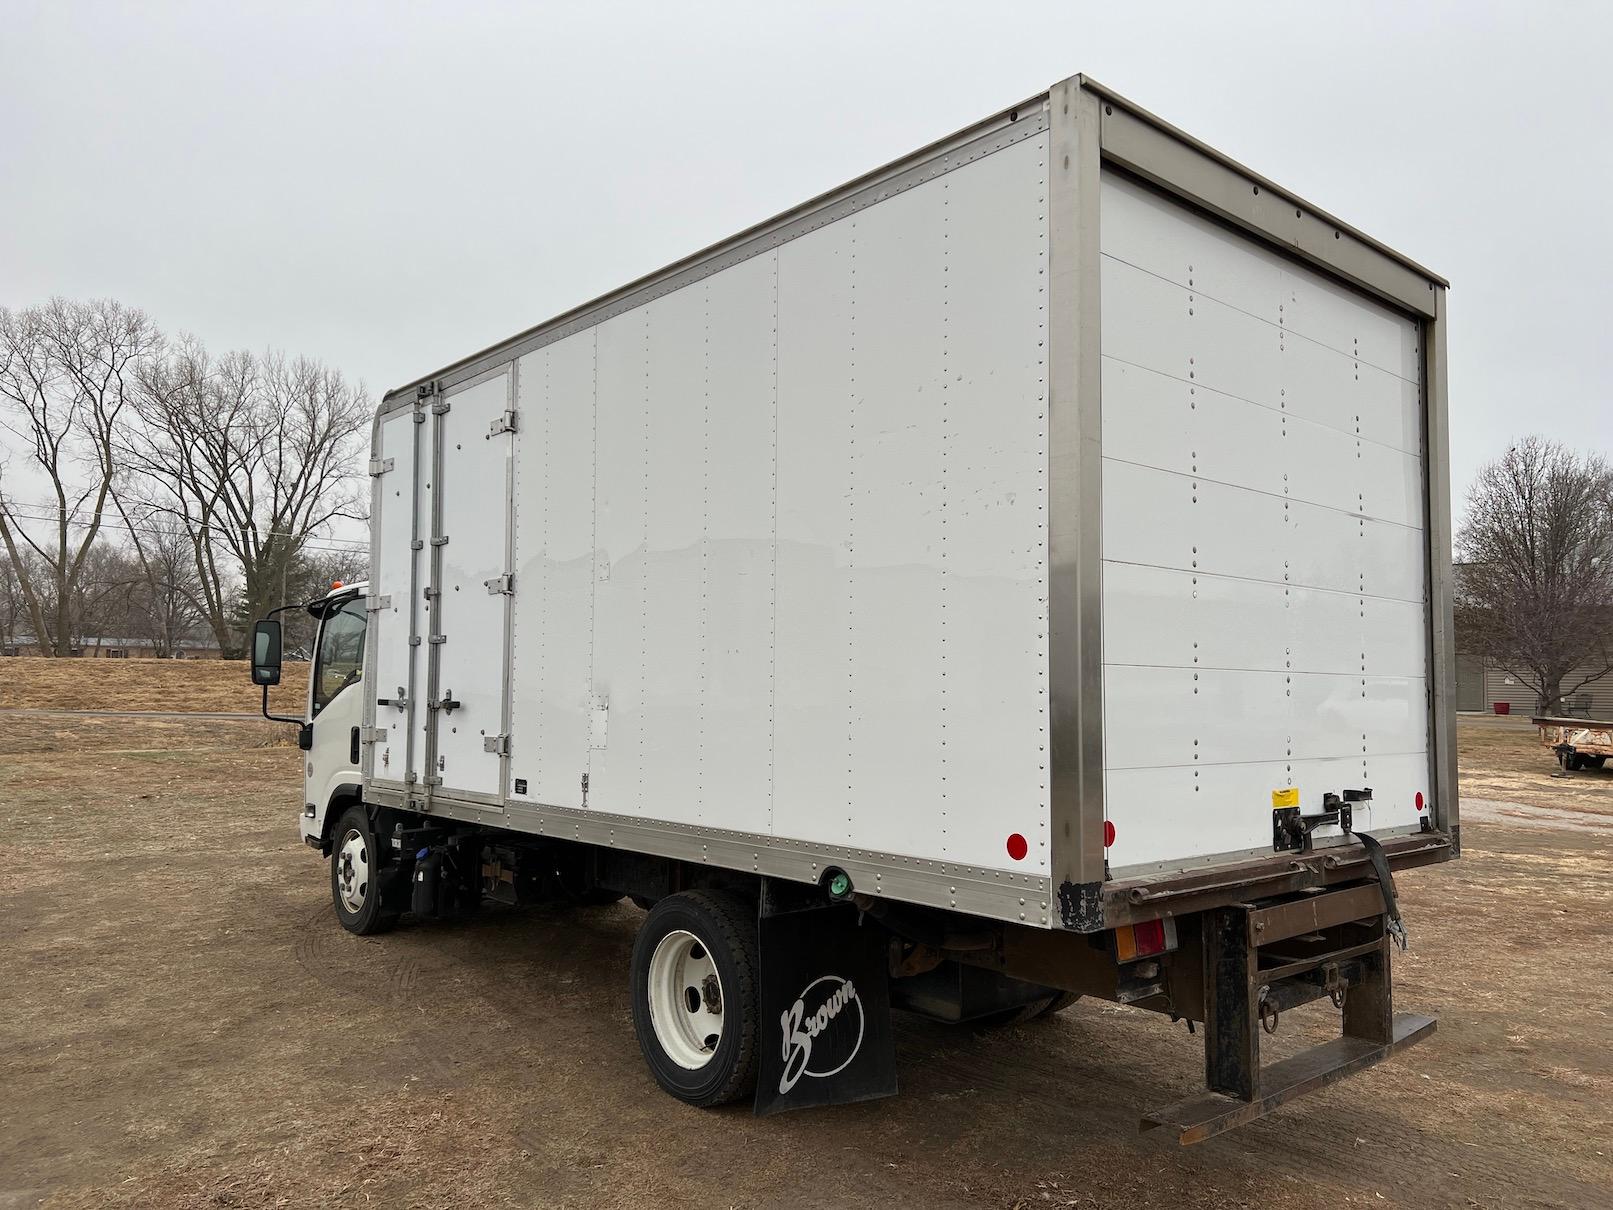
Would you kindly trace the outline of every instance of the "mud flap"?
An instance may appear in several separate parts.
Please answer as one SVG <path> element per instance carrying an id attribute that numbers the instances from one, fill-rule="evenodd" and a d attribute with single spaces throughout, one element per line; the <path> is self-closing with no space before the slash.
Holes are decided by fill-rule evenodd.
<path id="1" fill-rule="evenodd" d="M 886 935 L 851 906 L 812 904 L 794 888 L 769 881 L 764 885 L 759 922 L 761 1061 L 754 1110 L 760 1116 L 793 1109 L 866 1100 L 896 1094 L 897 1084 L 889 1002 Z"/>

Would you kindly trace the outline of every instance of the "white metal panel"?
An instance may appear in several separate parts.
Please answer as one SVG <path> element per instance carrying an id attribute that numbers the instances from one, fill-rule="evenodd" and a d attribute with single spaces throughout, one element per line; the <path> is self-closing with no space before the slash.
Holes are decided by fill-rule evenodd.
<path id="1" fill-rule="evenodd" d="M 594 557 L 594 382 L 595 332 L 589 329 L 520 360 L 518 413 L 525 419 L 516 435 L 516 583 L 511 660 L 511 797 L 570 807 L 582 806 L 582 778 L 588 771 Z"/>
<path id="2" fill-rule="evenodd" d="M 697 823 L 699 815 L 700 690 L 703 640 L 702 609 L 708 378 L 707 311 L 708 281 L 677 291 L 649 305 L 649 445 L 645 628 L 643 665 L 644 687 L 642 765 L 652 815 L 682 823 Z"/>
<path id="3" fill-rule="evenodd" d="M 941 591 L 944 852 L 953 860 L 1045 873 L 1049 862 L 1047 522 L 1046 264 L 1045 141 L 1035 139 L 946 178 L 944 248 L 940 581 Z M 1019 861 L 1008 854 L 1007 841 L 1015 833 L 1027 839 L 1027 856 Z"/>
<path id="4" fill-rule="evenodd" d="M 942 534 L 942 385 L 944 346 L 944 185 L 911 191 L 851 219 L 851 414 L 848 489 L 851 754 L 849 825 L 860 846 L 940 858 L 946 849 L 941 811 L 942 667 L 940 542 Z"/>
<path id="5" fill-rule="evenodd" d="M 438 772 L 445 786 L 482 795 L 500 795 L 500 756 L 486 747 L 485 739 L 503 734 L 505 596 L 489 594 L 486 581 L 505 575 L 511 440 L 509 433 L 493 434 L 492 427 L 512 405 L 510 374 L 508 370 L 444 396 L 450 410 L 443 416 L 442 497 L 442 535 L 439 631 L 444 637 L 440 659 L 439 696 L 459 702 L 458 708 L 436 712 Z"/>
<path id="6" fill-rule="evenodd" d="M 646 560 L 649 449 L 650 445 L 649 308 L 641 308 L 601 324 L 597 330 L 599 356 L 597 414 L 598 470 L 595 494 L 597 545 L 594 579 L 594 693 L 609 707 L 604 747 L 590 749 L 590 806 L 608 812 L 639 815 L 652 800 L 644 779 L 644 704 L 646 620 L 655 603 L 649 599 Z"/>
<path id="7" fill-rule="evenodd" d="M 1371 786 L 1375 802 L 1358 815 L 1360 828 L 1415 825 L 1415 794 L 1428 789 L 1427 596 L 1416 325 L 1410 320 L 1130 180 L 1106 175 L 1102 188 L 1103 499 L 1105 767 L 1113 869 L 1165 868 L 1241 852 L 1271 850 L 1271 791 L 1297 785 L 1304 810 L 1319 811 L 1323 792 Z"/>
<path id="8" fill-rule="evenodd" d="M 792 241 L 779 250 L 778 349 L 778 493 L 776 526 L 775 715 L 773 828 L 775 835 L 849 842 L 852 647 L 848 561 L 849 476 L 852 429 L 851 268 L 852 230 L 842 221 Z"/>
<path id="9" fill-rule="evenodd" d="M 375 725 L 386 730 L 385 738 L 375 744 L 371 776 L 384 780 L 402 781 L 406 770 L 406 751 L 411 715 L 407 702 L 410 694 L 410 638 L 411 579 L 417 555 L 411 549 L 416 501 L 414 477 L 414 444 L 418 430 L 412 408 L 389 413 L 381 422 L 378 457 L 392 466 L 380 476 L 379 506 L 371 520 L 372 564 L 370 570 L 369 604 L 385 603 L 373 612 L 367 640 L 374 646 L 374 697 L 404 704 L 375 707 Z"/>
<path id="10" fill-rule="evenodd" d="M 519 364 L 511 726 L 511 801 L 581 806 L 581 774 L 589 773 L 589 809 L 1029 873 L 1047 870 L 1045 398 L 1043 278 L 1045 247 L 1044 143 L 1029 139 L 530 354 Z M 1030 849 L 1017 859 L 1004 842 L 1017 831 Z"/>
<path id="11" fill-rule="evenodd" d="M 705 501 L 701 551 L 702 609 L 697 761 L 699 823 L 724 829 L 771 831 L 773 699 L 774 513 L 778 450 L 776 439 L 776 255 L 754 258 L 713 277 L 707 287 L 707 396 L 702 416 L 706 448 L 699 470 Z"/>

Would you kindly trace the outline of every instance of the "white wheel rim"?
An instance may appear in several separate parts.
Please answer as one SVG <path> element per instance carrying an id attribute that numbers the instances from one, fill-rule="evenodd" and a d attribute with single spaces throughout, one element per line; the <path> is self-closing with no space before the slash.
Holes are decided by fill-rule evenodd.
<path id="1" fill-rule="evenodd" d="M 669 933 L 657 944 L 650 961 L 648 983 L 648 1007 L 656 1039 L 669 1059 L 687 1070 L 699 1070 L 711 1061 L 722 1037 L 724 1018 L 723 988 L 714 962 L 704 943 L 692 933 L 680 930 Z"/>
<path id="2" fill-rule="evenodd" d="M 367 896 L 370 877 L 370 868 L 366 842 L 362 833 L 356 829 L 350 829 L 345 835 L 337 855 L 337 887 L 341 899 L 348 912 L 355 914 L 363 909 Z"/>

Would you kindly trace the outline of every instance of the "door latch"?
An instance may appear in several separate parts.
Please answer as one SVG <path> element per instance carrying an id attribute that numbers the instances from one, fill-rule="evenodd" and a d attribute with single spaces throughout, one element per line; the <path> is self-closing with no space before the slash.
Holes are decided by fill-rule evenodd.
<path id="1" fill-rule="evenodd" d="M 1309 852 L 1313 848 L 1311 833 L 1316 828 L 1329 825 L 1338 825 L 1345 834 L 1353 831 L 1353 804 L 1372 801 L 1372 789 L 1364 788 L 1354 790 L 1346 789 L 1339 793 L 1327 792 L 1323 795 L 1323 808 L 1320 813 L 1305 815 L 1300 806 L 1279 808 L 1273 811 L 1273 851 L 1290 851 Z"/>

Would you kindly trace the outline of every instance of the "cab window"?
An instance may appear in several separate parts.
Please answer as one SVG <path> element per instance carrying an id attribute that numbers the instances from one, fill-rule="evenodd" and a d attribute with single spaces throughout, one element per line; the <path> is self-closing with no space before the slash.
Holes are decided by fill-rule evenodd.
<path id="1" fill-rule="evenodd" d="M 361 679 L 367 618 L 363 598 L 354 598 L 326 617 L 321 628 L 313 679 L 312 712 L 315 716 L 341 692 Z"/>

